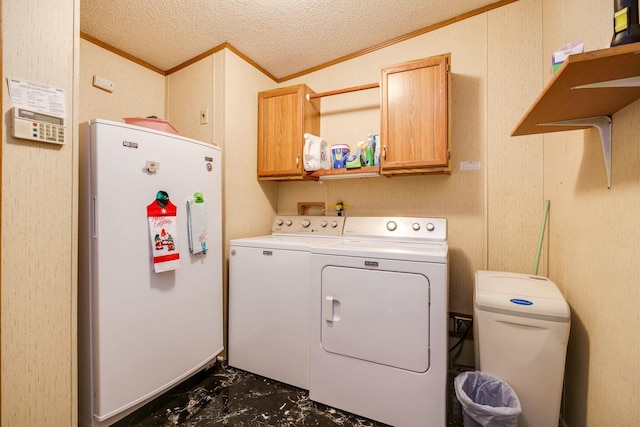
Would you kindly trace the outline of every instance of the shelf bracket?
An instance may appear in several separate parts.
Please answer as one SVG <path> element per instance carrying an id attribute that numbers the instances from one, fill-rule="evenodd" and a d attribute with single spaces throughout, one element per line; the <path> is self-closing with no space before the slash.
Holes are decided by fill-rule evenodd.
<path id="1" fill-rule="evenodd" d="M 570 126 L 583 127 L 588 126 L 598 128 L 600 135 L 602 146 L 607 177 L 607 188 L 611 189 L 611 146 L 612 124 L 612 120 L 610 116 L 597 116 L 595 117 L 585 118 L 561 121 L 544 123 L 540 123 L 539 126 Z"/>
<path id="2" fill-rule="evenodd" d="M 640 76 L 634 76 L 632 77 L 605 81 L 587 84 L 572 87 L 572 89 L 579 89 L 602 88 L 609 88 L 636 87 L 640 87 Z"/>

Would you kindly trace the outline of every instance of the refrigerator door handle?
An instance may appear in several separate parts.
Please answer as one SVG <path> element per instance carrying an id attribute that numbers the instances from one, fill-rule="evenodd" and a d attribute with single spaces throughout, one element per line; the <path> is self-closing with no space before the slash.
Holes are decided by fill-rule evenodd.
<path id="1" fill-rule="evenodd" d="M 97 230 L 96 209 L 96 197 L 93 197 L 92 200 L 92 207 L 91 205 L 92 210 L 91 214 L 91 218 L 92 236 L 94 239 L 97 238 Z"/>

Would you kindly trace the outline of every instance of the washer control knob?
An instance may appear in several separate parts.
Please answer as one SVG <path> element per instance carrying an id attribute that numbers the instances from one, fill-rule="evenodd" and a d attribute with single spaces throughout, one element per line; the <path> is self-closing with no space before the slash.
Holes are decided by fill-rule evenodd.
<path id="1" fill-rule="evenodd" d="M 332 221 L 331 223 L 331 227 L 334 228 L 336 228 L 338 226 L 338 222 L 336 221 Z"/>
<path id="2" fill-rule="evenodd" d="M 309 227 L 311 223 L 308 219 L 304 219 L 301 223 L 301 224 L 303 228 L 307 228 Z"/>
<path id="3" fill-rule="evenodd" d="M 292 221 L 290 220 L 286 220 L 285 223 L 287 226 L 291 226 L 292 225 Z"/>
<path id="4" fill-rule="evenodd" d="M 323 220 L 322 220 L 320 224 L 321 226 L 321 227 L 325 228 L 328 224 L 327 221 Z"/>
<path id="5" fill-rule="evenodd" d="M 413 223 L 412 226 L 413 230 L 417 231 L 420 230 L 420 224 L 418 223 Z"/>
<path id="6" fill-rule="evenodd" d="M 388 221 L 386 225 L 387 230 L 392 231 L 396 230 L 397 226 L 397 225 L 395 221 Z"/>
<path id="7" fill-rule="evenodd" d="M 432 223 L 427 223 L 426 227 L 428 231 L 433 231 L 435 228 L 434 224 Z"/>
<path id="8" fill-rule="evenodd" d="M 283 220 L 281 219 L 277 219 L 276 224 L 279 226 L 283 225 Z"/>

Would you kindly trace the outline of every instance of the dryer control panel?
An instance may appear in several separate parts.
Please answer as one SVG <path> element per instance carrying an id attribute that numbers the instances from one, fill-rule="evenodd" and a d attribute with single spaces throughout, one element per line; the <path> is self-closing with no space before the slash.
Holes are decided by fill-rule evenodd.
<path id="1" fill-rule="evenodd" d="M 399 217 L 350 217 L 346 219 L 343 235 L 345 237 L 382 238 L 392 238 L 398 240 L 415 240 L 424 241 L 443 242 L 447 240 L 447 220 L 443 218 Z"/>

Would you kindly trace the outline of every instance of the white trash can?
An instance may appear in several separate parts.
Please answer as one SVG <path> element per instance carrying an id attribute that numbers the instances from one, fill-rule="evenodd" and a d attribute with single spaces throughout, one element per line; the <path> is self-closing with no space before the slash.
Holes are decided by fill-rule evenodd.
<path id="1" fill-rule="evenodd" d="M 480 371 L 467 371 L 456 376 L 454 380 L 454 388 L 456 396 L 463 409 L 463 417 L 464 427 L 480 427 L 484 426 L 499 427 L 518 427 L 518 418 L 521 413 L 521 406 L 516 393 L 507 383 L 496 377 Z"/>
<path id="2" fill-rule="evenodd" d="M 526 427 L 558 427 L 567 346 L 570 327 L 570 309 L 565 299 L 555 284 L 546 277 L 504 272 L 477 271 L 475 276 L 474 297 L 474 345 L 476 369 L 495 376 L 507 382 L 517 393 L 522 409 L 518 425 Z"/>

